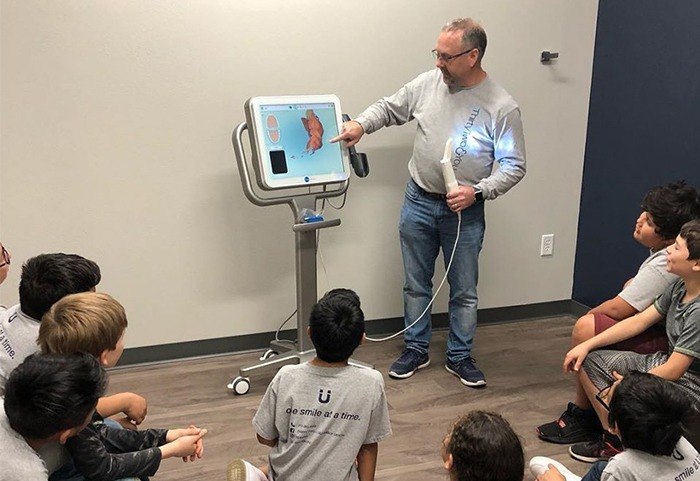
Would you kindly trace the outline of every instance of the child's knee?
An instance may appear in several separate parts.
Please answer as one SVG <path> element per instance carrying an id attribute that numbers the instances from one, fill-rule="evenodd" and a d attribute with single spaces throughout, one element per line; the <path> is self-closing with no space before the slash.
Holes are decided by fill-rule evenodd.
<path id="1" fill-rule="evenodd" d="M 595 336 L 595 316 L 592 314 L 586 314 L 578 319 L 572 331 L 572 346 L 577 345 Z"/>

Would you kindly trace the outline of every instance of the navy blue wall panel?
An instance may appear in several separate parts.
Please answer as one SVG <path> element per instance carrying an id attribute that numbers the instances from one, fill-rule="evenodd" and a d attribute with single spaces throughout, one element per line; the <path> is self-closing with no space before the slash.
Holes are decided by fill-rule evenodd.
<path id="1" fill-rule="evenodd" d="M 591 307 L 619 292 L 622 284 L 633 275 L 648 252 L 631 238 L 641 199 L 652 186 L 682 178 L 700 188 L 700 3 L 696 0 L 637 0 L 633 1 L 601 0 L 599 6 L 588 126 L 572 298 Z"/>

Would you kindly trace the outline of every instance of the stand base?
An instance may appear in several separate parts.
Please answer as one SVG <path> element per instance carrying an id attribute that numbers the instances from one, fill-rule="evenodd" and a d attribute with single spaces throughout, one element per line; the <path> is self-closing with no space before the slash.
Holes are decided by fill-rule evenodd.
<path id="1" fill-rule="evenodd" d="M 270 343 L 270 347 L 260 358 L 260 362 L 244 367 L 239 370 L 239 375 L 228 384 L 227 388 L 238 395 L 243 395 L 249 392 L 250 386 L 250 374 L 258 370 L 270 367 L 292 364 L 300 364 L 312 360 L 316 355 L 314 349 L 303 351 L 296 350 L 296 344 L 291 342 L 282 342 L 274 340 Z M 374 369 L 373 365 L 352 359 L 348 359 L 348 364 L 354 367 L 366 369 Z"/>

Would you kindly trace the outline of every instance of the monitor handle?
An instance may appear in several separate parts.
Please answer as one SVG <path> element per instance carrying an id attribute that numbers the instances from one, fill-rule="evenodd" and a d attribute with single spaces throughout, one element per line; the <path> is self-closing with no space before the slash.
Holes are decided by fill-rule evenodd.
<path id="1" fill-rule="evenodd" d="M 369 166 L 367 157 L 365 153 L 358 153 L 353 145 L 347 149 L 348 151 L 351 165 L 355 173 L 358 177 L 362 178 L 366 177 L 369 173 Z M 342 114 L 342 121 L 347 122 L 351 120 L 350 116 L 346 114 Z"/>

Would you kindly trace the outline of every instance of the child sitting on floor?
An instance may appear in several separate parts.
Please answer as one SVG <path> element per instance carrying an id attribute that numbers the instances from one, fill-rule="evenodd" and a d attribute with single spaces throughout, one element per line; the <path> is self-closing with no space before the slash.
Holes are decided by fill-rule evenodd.
<path id="1" fill-rule="evenodd" d="M 94 358 L 86 354 L 67 356 L 32 354 L 13 370 L 7 381 L 3 407 L 0 411 L 0 444 L 2 451 L 0 458 L 0 480 L 44 481 L 48 479 L 47 467 L 37 453 L 43 445 L 54 442 L 62 444 L 82 430 L 92 417 L 99 397 L 103 395 L 106 385 L 106 374 Z"/>
<path id="2" fill-rule="evenodd" d="M 53 475 L 52 479 L 114 480 L 129 477 L 143 478 L 154 475 L 159 468 L 162 459 L 174 457 L 192 461 L 203 456 L 203 437 L 208 430 L 192 426 L 182 429 L 148 429 L 137 431 L 115 428 L 104 423 L 102 417 L 96 412 L 91 421 L 81 432 L 67 441 L 66 446 L 73 460 L 75 469 L 69 465 Z M 87 292 L 67 296 L 55 303 L 43 318 L 39 332 L 38 343 L 44 353 L 69 354 L 81 352 L 92 354 L 104 368 L 115 366 L 124 350 L 124 333 L 127 326 L 126 315 L 122 306 L 110 296 L 102 293 Z"/>
<path id="3" fill-rule="evenodd" d="M 350 366 L 348 360 L 364 338 L 364 317 L 358 296 L 349 289 L 335 289 L 323 296 L 313 308 L 310 316 L 309 335 L 316 349 L 316 357 L 309 362 L 281 368 L 266 391 L 253 421 L 259 443 L 270 446 L 269 465 L 260 469 L 243 460 L 235 460 L 228 466 L 228 480 L 233 481 L 279 480 L 295 481 L 374 481 L 379 441 L 391 434 L 391 429 L 382 375 L 378 371 Z"/>
<path id="4" fill-rule="evenodd" d="M 631 371 L 624 378 L 617 374 L 615 383 L 601 392 L 596 399 L 605 409 L 609 409 L 609 421 L 611 432 L 619 436 L 626 450 L 607 461 L 598 461 L 582 479 L 557 462 L 545 457 L 535 457 L 530 462 L 530 469 L 539 481 L 620 481 L 669 480 L 700 481 L 700 456 L 693 446 L 682 436 L 683 430 L 694 413 L 687 395 L 672 383 L 651 374 Z"/>
<path id="5" fill-rule="evenodd" d="M 579 345 L 620 322 L 646 309 L 672 284 L 678 279 L 677 275 L 666 269 L 666 248 L 673 244 L 683 224 L 700 216 L 700 195 L 695 188 L 681 181 L 652 188 L 645 196 L 641 204 L 642 211 L 637 220 L 633 236 L 636 241 L 649 249 L 650 255 L 641 265 L 635 276 L 626 282 L 622 290 L 614 297 L 602 303 L 577 320 L 571 335 L 571 347 Z M 575 400 L 568 403 L 567 408 L 557 420 L 537 426 L 537 433 L 541 440 L 562 444 L 569 444 L 600 439 L 602 432 L 602 427 L 581 384 L 577 380 Z M 606 348 L 621 351 L 632 351 L 642 354 L 649 354 L 668 351 L 668 342 L 664 326 L 656 324 L 634 336 Z"/>
<path id="6" fill-rule="evenodd" d="M 524 457 L 521 443 L 517 435 L 506 420 L 498 414 L 481 411 L 473 411 L 457 420 L 442 442 L 441 453 L 445 468 L 449 473 L 450 481 L 523 481 Z"/>
<path id="7" fill-rule="evenodd" d="M 667 270 L 679 276 L 679 280 L 673 284 L 646 310 L 617 324 L 609 329 L 570 350 L 563 363 L 565 371 L 575 371 L 604 428 L 608 429 L 607 412 L 594 399 L 599 390 L 611 384 L 614 380 L 612 373 L 617 372 L 624 376 L 632 370 L 647 372 L 674 382 L 689 396 L 689 401 L 700 406 L 700 220 L 693 220 L 683 226 L 674 244 L 667 249 Z M 636 335 L 651 326 L 663 321 L 665 325 L 669 344 L 667 353 L 659 352 L 645 355 L 632 352 L 600 349 Z M 606 432 L 598 441 L 576 444 L 570 447 L 569 452 L 574 458 L 587 462 L 608 459 L 621 450 L 618 439 Z"/>

